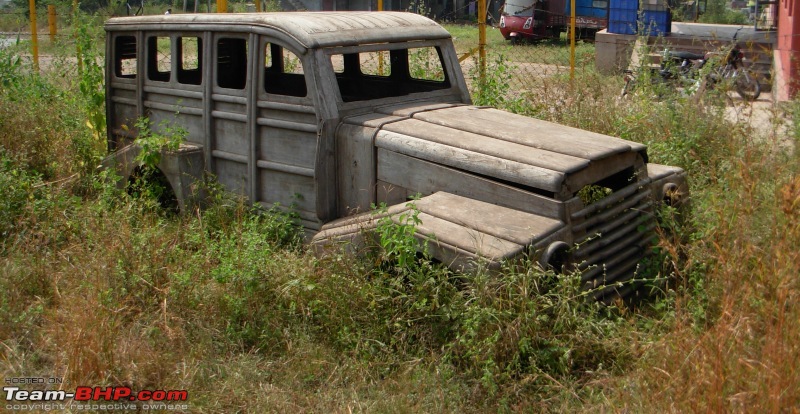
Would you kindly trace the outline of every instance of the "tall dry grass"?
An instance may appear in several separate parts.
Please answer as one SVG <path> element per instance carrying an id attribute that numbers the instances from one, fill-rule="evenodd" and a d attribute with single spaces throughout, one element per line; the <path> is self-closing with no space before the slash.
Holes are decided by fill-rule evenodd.
<path id="1" fill-rule="evenodd" d="M 547 92 L 508 102 L 515 109 L 546 119 L 648 143 L 652 161 L 681 165 L 690 173 L 693 212 L 663 238 L 650 276 L 674 278 L 669 290 L 638 308 L 606 308 L 583 302 L 573 279 L 555 279 L 532 268 L 496 276 L 461 278 L 429 264 L 398 273 L 375 258 L 356 260 L 344 256 L 321 262 L 299 247 L 286 217 L 254 213 L 239 201 L 219 193 L 209 208 L 181 218 L 162 213 L 152 200 L 133 198 L 112 186 L 88 165 L 103 153 L 87 123 L 77 87 L 61 79 L 18 76 L 0 87 L 0 142 L 3 174 L 0 183 L 0 376 L 63 376 L 64 387 L 126 385 L 136 388 L 189 389 L 192 412 L 270 411 L 391 412 L 796 412 L 800 403 L 797 300 L 800 271 L 800 151 L 772 143 L 773 131 L 760 131 L 725 118 L 725 102 L 696 102 L 676 96 L 657 102 L 645 95 L 618 103 L 619 80 L 590 72 L 581 74 L 571 86 L 567 79 L 551 79 L 540 86 Z M 502 89 L 484 96 L 502 97 Z M 508 83 L 489 82 L 500 89 Z"/>

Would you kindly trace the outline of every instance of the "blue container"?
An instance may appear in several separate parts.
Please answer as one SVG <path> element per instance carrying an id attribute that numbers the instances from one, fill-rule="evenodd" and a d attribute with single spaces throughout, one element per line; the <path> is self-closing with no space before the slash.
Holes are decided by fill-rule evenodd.
<path id="1" fill-rule="evenodd" d="M 652 36 L 658 36 L 670 33 L 671 31 L 671 15 L 669 10 L 663 11 L 659 11 L 643 10 L 642 15 L 642 27 L 645 34 Z"/>
<path id="2" fill-rule="evenodd" d="M 632 35 L 637 33 L 636 28 L 636 22 L 632 22 L 618 21 L 609 20 L 608 29 L 609 33 L 619 34 Z"/>
<path id="3" fill-rule="evenodd" d="M 603 8 L 594 7 L 594 0 L 575 0 L 576 4 L 576 16 L 592 17 L 607 18 L 607 10 L 604 6 Z M 565 15 L 570 17 L 571 13 L 571 2 L 567 0 L 565 7 Z"/>
<path id="4" fill-rule="evenodd" d="M 639 0 L 610 0 L 609 5 L 609 9 L 638 10 L 639 6 Z"/>
<path id="5" fill-rule="evenodd" d="M 632 23 L 635 27 L 638 20 L 638 11 L 634 9 L 635 10 L 619 9 L 610 9 L 609 12 L 609 17 L 608 15 L 610 21 Z"/>
<path id="6" fill-rule="evenodd" d="M 613 8 L 609 9 L 608 22 L 608 33 L 625 34 L 631 35 L 637 33 L 638 23 L 638 11 L 635 9 L 631 10 L 625 9 L 618 9 Z"/>

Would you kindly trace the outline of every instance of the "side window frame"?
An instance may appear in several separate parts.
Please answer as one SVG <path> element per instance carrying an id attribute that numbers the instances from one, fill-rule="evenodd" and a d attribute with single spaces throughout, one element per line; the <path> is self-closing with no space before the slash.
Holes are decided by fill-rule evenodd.
<path id="1" fill-rule="evenodd" d="M 175 65 L 174 59 L 175 39 L 170 32 L 146 32 L 144 38 L 144 52 L 142 56 L 145 61 L 145 80 L 148 82 L 170 83 L 174 81 Z M 170 47 L 168 54 L 170 65 L 168 72 L 162 72 L 158 70 L 158 38 L 165 38 L 169 39 Z"/>
<path id="2" fill-rule="evenodd" d="M 115 80 L 131 82 L 135 82 L 138 77 L 142 75 L 139 70 L 139 61 L 141 58 L 141 45 L 139 42 L 139 37 L 137 32 L 119 32 L 114 34 L 112 38 L 113 52 L 113 67 L 111 72 Z M 132 38 L 134 48 L 132 58 L 127 54 L 122 56 L 120 41 L 123 38 Z M 127 75 L 122 74 L 123 61 L 128 60 L 133 60 L 132 68 L 134 73 Z"/>
<path id="3" fill-rule="evenodd" d="M 251 63 L 253 56 L 252 45 L 250 41 L 250 36 L 246 34 L 218 32 L 212 36 L 212 51 L 213 49 L 212 66 L 213 76 L 210 80 L 213 84 L 214 90 L 223 90 L 227 94 L 232 95 L 243 96 L 252 83 L 250 71 Z M 232 39 L 244 42 L 246 55 L 244 61 L 239 61 L 236 66 L 243 65 L 244 71 L 238 74 L 242 83 L 240 88 L 234 83 L 227 84 L 228 79 L 223 80 L 223 84 L 220 84 L 220 76 L 224 75 L 220 69 L 220 41 L 224 39 Z"/>
<path id="4" fill-rule="evenodd" d="M 313 81 L 309 77 L 311 73 L 308 57 L 310 53 L 300 53 L 295 48 L 289 47 L 283 42 L 269 36 L 259 36 L 258 63 L 257 67 L 258 75 L 258 91 L 257 98 L 261 101 L 283 101 L 307 105 L 311 104 L 314 86 Z M 296 94 L 289 94 L 274 92 L 268 92 L 267 77 L 267 72 L 283 73 L 284 66 L 283 58 L 285 55 L 285 51 L 289 51 L 298 59 L 301 66 L 305 90 L 305 95 L 299 96 Z M 269 70 L 265 65 L 266 59 L 266 48 L 268 45 L 272 47 L 277 47 L 284 51 L 280 59 L 276 59 L 273 55 L 272 65 Z M 275 65 L 281 65 L 279 68 Z"/>
<path id="5" fill-rule="evenodd" d="M 180 85 L 189 87 L 196 86 L 201 86 L 206 81 L 207 75 L 205 65 L 205 60 L 209 58 L 205 54 L 205 40 L 204 33 L 200 32 L 181 32 L 176 34 L 173 42 L 175 45 L 175 55 L 173 58 L 175 70 L 175 81 Z M 197 67 L 194 69 L 184 69 L 185 58 L 183 48 L 183 39 L 186 38 L 196 39 L 197 43 Z"/>

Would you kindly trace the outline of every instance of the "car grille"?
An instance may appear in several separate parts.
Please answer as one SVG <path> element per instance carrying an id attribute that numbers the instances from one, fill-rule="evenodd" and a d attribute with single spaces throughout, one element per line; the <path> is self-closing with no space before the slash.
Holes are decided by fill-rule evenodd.
<path id="1" fill-rule="evenodd" d="M 654 239 L 656 222 L 653 213 L 650 179 L 644 179 L 618 190 L 601 200 L 591 204 L 571 215 L 573 230 L 573 239 L 576 243 L 573 253 L 574 260 L 582 274 L 582 278 L 585 288 L 590 289 L 596 298 L 605 301 L 611 301 L 619 297 L 626 297 L 636 290 L 638 286 L 633 279 L 637 271 L 639 262 Z"/>

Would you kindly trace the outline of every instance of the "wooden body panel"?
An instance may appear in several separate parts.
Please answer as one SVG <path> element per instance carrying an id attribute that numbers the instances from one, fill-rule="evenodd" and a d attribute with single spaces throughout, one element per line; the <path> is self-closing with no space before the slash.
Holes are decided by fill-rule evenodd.
<path id="1" fill-rule="evenodd" d="M 368 212 L 374 204 L 387 203 L 389 216 L 397 222 L 412 212 L 406 204 L 410 197 L 420 194 L 418 238 L 427 245 L 435 258 L 464 270 L 484 261 L 495 267 L 517 256 L 579 243 L 574 252 L 575 266 L 584 272 L 587 284 L 602 283 L 601 276 L 617 282 L 629 280 L 632 269 L 648 247 L 653 226 L 652 203 L 675 191 L 688 191 L 682 169 L 647 164 L 645 145 L 487 108 L 473 106 L 448 32 L 425 17 L 402 13 L 261 14 L 149 16 L 109 20 L 106 73 L 109 149 L 119 149 L 128 173 L 133 170 L 131 142 L 137 135 L 135 125 L 139 117 L 149 117 L 154 133 L 186 132 L 186 147 L 174 155 L 167 153 L 159 167 L 181 193 L 181 206 L 189 205 L 191 181 L 201 176 L 200 163 L 228 190 L 245 196 L 250 203 L 291 210 L 307 230 L 319 248 L 329 242 L 347 240 L 355 246 L 365 242 L 364 228 L 373 228 L 380 216 Z M 422 50 L 432 62 L 443 66 L 429 78 L 414 73 L 411 55 Z M 583 198 L 586 189 L 599 191 L 599 201 Z"/>
<path id="2" fill-rule="evenodd" d="M 438 192 L 413 202 L 394 206 L 383 213 L 368 212 L 326 224 L 312 241 L 316 249 L 323 251 L 329 246 L 343 243 L 356 250 L 365 247 L 365 235 L 375 228 L 383 217 L 390 217 L 395 223 L 404 224 L 414 213 L 421 222 L 416 227 L 415 236 L 428 248 L 431 254 L 453 267 L 463 270 L 472 269 L 483 260 L 489 267 L 498 268 L 502 262 L 512 260 L 563 228 L 563 222 L 443 192 Z"/>

